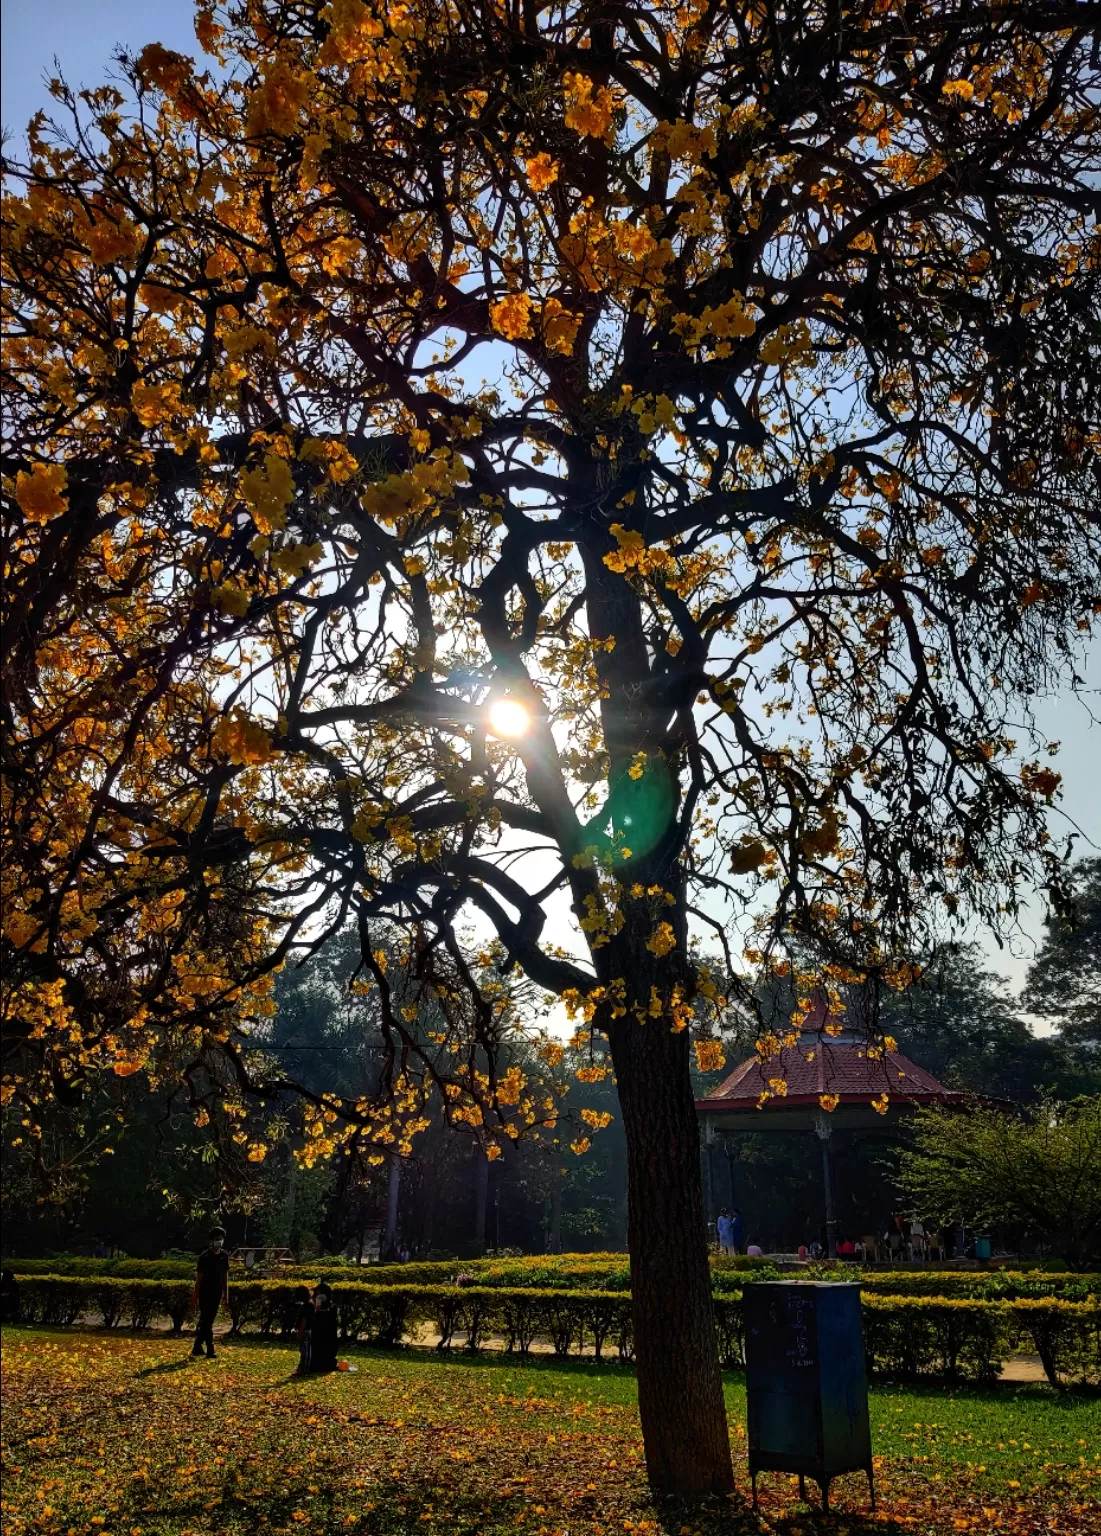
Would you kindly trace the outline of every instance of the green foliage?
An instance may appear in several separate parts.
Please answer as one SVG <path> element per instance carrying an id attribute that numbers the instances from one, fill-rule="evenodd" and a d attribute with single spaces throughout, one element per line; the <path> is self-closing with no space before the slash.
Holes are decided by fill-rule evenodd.
<path id="1" fill-rule="evenodd" d="M 861 1283 L 865 1294 L 878 1296 L 1009 1301 L 1025 1298 L 1040 1300 L 1055 1298 L 1077 1301 L 1096 1300 L 1101 1292 L 1101 1275 L 1088 1274 L 1007 1271 L 1003 1270 L 966 1272 L 888 1270 L 862 1274 Z"/>
<path id="2" fill-rule="evenodd" d="M 915 1124 L 915 1145 L 903 1154 L 899 1177 L 915 1208 L 926 1218 L 962 1219 L 970 1224 L 1004 1221 L 1024 1226 L 1071 1262 L 1089 1262 L 1101 1252 L 1101 1095 L 1063 1107 L 1044 1103 L 1030 1119 L 1013 1117 L 993 1109 L 975 1108 L 963 1114 L 937 1109 L 921 1110 Z"/>
<path id="3" fill-rule="evenodd" d="M 408 1280 L 403 1284 L 367 1284 L 357 1281 L 333 1281 L 331 1287 L 342 1339 L 391 1347 L 430 1334 L 438 1351 L 449 1351 L 460 1336 L 467 1350 L 478 1350 L 489 1335 L 504 1339 L 506 1351 L 526 1354 L 539 1342 L 561 1357 L 592 1351 L 599 1360 L 612 1344 L 620 1360 L 634 1358 L 631 1293 L 583 1287 L 438 1284 Z M 1074 1301 L 1053 1296 L 1015 1299 L 875 1294 L 862 1298 L 869 1371 L 888 1374 L 993 1381 L 1012 1347 L 1035 1348 L 1053 1385 L 1085 1380 L 1101 1374 L 1101 1308 L 1096 1297 Z M 20 1280 L 22 1320 L 56 1327 L 90 1316 L 106 1328 L 144 1328 L 165 1315 L 179 1333 L 189 1306 L 191 1285 L 180 1281 L 33 1275 Z M 291 1335 L 303 1280 L 247 1280 L 231 1287 L 228 1307 L 233 1334 L 253 1333 L 267 1338 Z M 726 1291 L 715 1296 L 717 1348 L 723 1366 L 742 1365 L 744 1336 L 740 1292 Z"/>
<path id="4" fill-rule="evenodd" d="M 926 959 L 918 982 L 899 994 L 890 994 L 883 1002 L 883 1027 L 898 1039 L 900 1050 L 950 1087 L 1021 1103 L 1032 1103 L 1046 1091 L 1057 1097 L 1070 1097 L 1091 1090 L 1087 1076 L 1059 1038 L 1038 1038 L 1030 1029 L 1004 978 L 987 968 L 979 945 L 946 945 Z"/>
<path id="5" fill-rule="evenodd" d="M 1062 1040 L 1076 1049 L 1078 1062 L 1095 1073 L 1101 1073 L 1101 857 L 1080 861 L 1074 872 L 1073 900 L 1067 910 L 1052 912 L 1047 919 L 1045 938 L 1029 972 L 1022 1000 L 1025 1007 L 1054 1023 Z"/>
<path id="6" fill-rule="evenodd" d="M 862 1308 L 866 1349 L 870 1370 L 909 1377 L 932 1373 L 950 1379 L 968 1378 L 991 1383 L 997 1378 L 1009 1349 L 1009 1308 L 1006 1304 L 967 1299 L 951 1300 L 930 1297 L 912 1298 L 873 1296 L 864 1298 Z"/>

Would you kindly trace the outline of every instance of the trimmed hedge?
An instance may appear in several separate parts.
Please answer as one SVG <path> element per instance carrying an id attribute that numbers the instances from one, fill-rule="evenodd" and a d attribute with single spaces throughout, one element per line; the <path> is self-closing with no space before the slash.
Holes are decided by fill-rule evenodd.
<path id="1" fill-rule="evenodd" d="M 1074 1301 L 1086 1301 L 1101 1295 L 1101 1275 L 1089 1274 L 1003 1271 L 991 1272 L 941 1272 L 889 1270 L 863 1274 L 860 1278 L 863 1290 L 869 1294 L 900 1297 L 1010 1301 L 1026 1298 L 1042 1299 L 1057 1298 Z"/>
<path id="2" fill-rule="evenodd" d="M 30 1275 L 19 1274 L 18 1278 L 20 1297 L 20 1315 L 23 1320 L 46 1325 L 71 1324 L 79 1317 L 91 1315 L 99 1318 L 103 1327 L 112 1328 L 124 1323 L 135 1328 L 148 1328 L 155 1319 L 166 1317 L 172 1322 L 173 1333 L 180 1333 L 188 1313 L 193 1289 L 193 1281 L 136 1278 Z"/>
<path id="3" fill-rule="evenodd" d="M 985 1382 L 995 1380 L 1007 1355 L 1017 1348 L 1036 1351 L 1053 1385 L 1101 1378 L 1101 1304 L 1041 1297 L 1004 1300 L 866 1295 L 862 1298 L 868 1368 L 874 1373 Z M 342 1338 L 393 1346 L 432 1330 L 440 1350 L 450 1349 L 459 1337 L 474 1351 L 490 1336 L 504 1338 L 506 1350 L 527 1354 L 536 1342 L 548 1343 L 558 1357 L 592 1350 L 598 1359 L 613 1348 L 622 1361 L 633 1357 L 630 1293 L 620 1290 L 438 1285 L 368 1285 L 357 1281 L 331 1284 Z M 22 1317 L 28 1322 L 66 1326 L 89 1314 L 107 1327 L 148 1327 L 155 1318 L 167 1316 L 179 1334 L 189 1309 L 191 1286 L 188 1282 L 29 1275 L 20 1280 Z M 248 1281 L 231 1285 L 229 1307 L 232 1332 L 289 1337 L 293 1332 L 300 1281 Z M 722 1294 L 714 1299 L 719 1353 L 725 1367 L 744 1363 L 741 1297 Z"/>
<path id="4" fill-rule="evenodd" d="M 331 1283 L 350 1281 L 375 1285 L 473 1285 L 489 1287 L 617 1291 L 630 1290 L 630 1268 L 624 1254 L 548 1256 L 358 1266 L 332 1260 L 279 1269 L 278 1281 L 305 1282 L 323 1277 Z M 797 1272 L 805 1278 L 859 1280 L 869 1294 L 940 1297 L 950 1299 L 1015 1300 L 1020 1298 L 1086 1300 L 1101 1294 L 1101 1275 L 1038 1270 L 940 1271 L 899 1268 L 868 1270 L 845 1264 L 818 1263 Z M 102 1260 L 75 1258 L 62 1260 L 14 1260 L 7 1263 L 19 1276 L 56 1275 L 94 1278 L 192 1280 L 195 1262 L 186 1260 Z M 716 1295 L 739 1294 L 745 1278 L 778 1278 L 781 1271 L 764 1259 L 711 1257 L 713 1288 Z M 247 1282 L 250 1271 L 235 1263 L 230 1272 L 235 1283 Z"/>

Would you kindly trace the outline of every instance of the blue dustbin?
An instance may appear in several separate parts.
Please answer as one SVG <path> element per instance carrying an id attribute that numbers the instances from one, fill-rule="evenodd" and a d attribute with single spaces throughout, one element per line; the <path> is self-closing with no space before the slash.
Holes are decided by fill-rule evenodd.
<path id="1" fill-rule="evenodd" d="M 828 1510 L 830 1481 L 843 1472 L 865 1470 L 875 1510 L 866 1372 L 858 1284 L 811 1282 L 748 1282 L 743 1288 L 749 1465 L 756 1506 L 756 1477 L 761 1470 L 799 1475 L 800 1497 L 805 1496 L 804 1479 L 808 1475 L 820 1484 L 823 1507 Z"/>
<path id="2" fill-rule="evenodd" d="M 977 1236 L 975 1240 L 975 1255 L 977 1260 L 988 1260 L 991 1256 L 991 1240 L 989 1236 Z"/>

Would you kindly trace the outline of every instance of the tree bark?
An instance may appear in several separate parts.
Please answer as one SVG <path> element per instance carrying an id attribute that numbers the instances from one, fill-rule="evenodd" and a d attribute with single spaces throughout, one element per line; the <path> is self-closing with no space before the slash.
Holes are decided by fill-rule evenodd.
<path id="1" fill-rule="evenodd" d="M 392 1259 L 396 1256 L 402 1168 L 400 1156 L 392 1155 L 390 1160 L 388 1186 L 386 1223 L 383 1241 L 383 1255 L 385 1259 Z"/>
<path id="2" fill-rule="evenodd" d="M 562 1253 L 561 1223 L 562 1201 L 562 1184 L 563 1170 L 555 1163 L 552 1168 L 552 1179 L 550 1190 L 549 1223 L 546 1248 L 549 1254 Z"/>
<path id="3" fill-rule="evenodd" d="M 688 1032 L 672 1033 L 667 1020 L 651 1019 L 642 1025 L 630 1018 L 617 1024 L 609 1034 L 628 1151 L 628 1225 L 639 1407 L 649 1481 L 655 1491 L 691 1496 L 730 1492 L 733 1476 L 715 1332 L 709 1267 L 703 1221 L 698 1123 L 691 1088 Z"/>
<path id="4" fill-rule="evenodd" d="M 475 1142 L 473 1152 L 475 1161 L 474 1210 L 474 1243 L 479 1254 L 484 1253 L 486 1242 L 486 1226 L 489 1176 L 489 1162 L 481 1148 Z"/>

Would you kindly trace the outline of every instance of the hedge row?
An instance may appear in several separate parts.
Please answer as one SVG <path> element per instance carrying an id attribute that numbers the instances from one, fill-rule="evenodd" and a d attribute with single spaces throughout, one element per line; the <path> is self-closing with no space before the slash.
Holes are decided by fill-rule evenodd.
<path id="1" fill-rule="evenodd" d="M 874 1373 L 984 1381 L 996 1379 L 1007 1355 L 1017 1348 L 1037 1352 L 1053 1385 L 1101 1377 L 1101 1304 L 1048 1298 L 1007 1301 L 879 1296 L 863 1296 L 865 1340 L 870 1368 Z M 624 1361 L 633 1357 L 630 1293 L 619 1291 L 427 1285 L 381 1286 L 339 1281 L 332 1286 L 342 1338 L 395 1346 L 428 1330 L 437 1334 L 437 1349 L 449 1349 L 458 1336 L 475 1350 L 490 1336 L 503 1338 L 507 1350 L 526 1354 L 536 1342 L 547 1344 L 560 1356 L 592 1350 L 598 1359 L 610 1348 Z M 156 1317 L 168 1317 L 180 1333 L 189 1309 L 191 1286 L 187 1282 L 30 1276 L 21 1281 L 21 1311 L 24 1321 L 66 1326 L 87 1315 L 107 1326 L 148 1327 Z M 285 1281 L 251 1281 L 231 1286 L 229 1310 L 233 1332 L 287 1337 L 292 1333 L 300 1287 Z M 715 1299 L 719 1352 L 725 1366 L 744 1362 L 741 1298 L 725 1295 Z"/>
<path id="2" fill-rule="evenodd" d="M 630 1270 L 624 1254 L 551 1256 L 375 1265 L 362 1269 L 342 1263 L 324 1262 L 280 1270 L 279 1281 L 314 1281 L 323 1276 L 332 1283 L 352 1279 L 375 1285 L 476 1285 L 489 1287 L 617 1291 L 630 1291 Z M 1101 1275 L 1028 1271 L 933 1271 L 898 1268 L 863 1272 L 855 1266 L 818 1264 L 799 1272 L 809 1278 L 859 1279 L 869 1294 L 940 1297 L 947 1299 L 1014 1300 L 1020 1298 L 1086 1300 L 1101 1293 Z M 13 1260 L 17 1275 L 55 1274 L 94 1278 L 191 1280 L 195 1264 L 185 1260 L 69 1260 Z M 716 1295 L 738 1295 L 746 1277 L 777 1278 L 780 1272 L 770 1263 L 742 1258 L 712 1260 L 712 1277 Z M 248 1272 L 243 1266 L 233 1265 L 234 1282 L 247 1282 Z"/>
<path id="3" fill-rule="evenodd" d="M 902 1297 L 981 1300 L 1054 1299 L 1085 1301 L 1101 1295 L 1101 1274 L 1047 1273 L 1040 1271 L 944 1272 L 889 1270 L 862 1274 L 861 1285 L 870 1294 Z"/>

